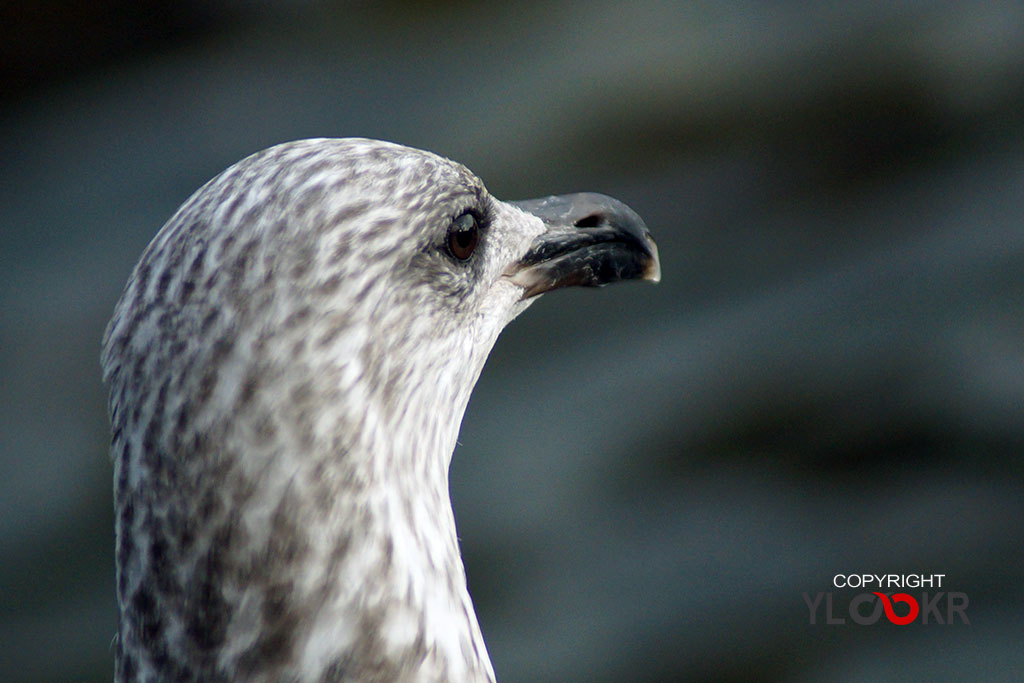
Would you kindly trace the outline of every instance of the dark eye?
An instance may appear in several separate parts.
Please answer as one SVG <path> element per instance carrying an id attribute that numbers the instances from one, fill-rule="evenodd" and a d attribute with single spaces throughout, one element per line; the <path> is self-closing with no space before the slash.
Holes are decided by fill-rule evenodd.
<path id="1" fill-rule="evenodd" d="M 470 212 L 464 212 L 454 219 L 448 231 L 447 240 L 448 249 L 455 258 L 461 261 L 467 260 L 473 253 L 479 241 L 479 226 L 476 216 Z"/>

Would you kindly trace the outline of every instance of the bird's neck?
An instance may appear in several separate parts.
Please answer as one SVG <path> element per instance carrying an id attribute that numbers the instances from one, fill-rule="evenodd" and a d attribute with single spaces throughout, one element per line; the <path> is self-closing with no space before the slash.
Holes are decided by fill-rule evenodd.
<path id="1" fill-rule="evenodd" d="M 294 596 L 300 611 L 309 615 L 302 628 L 305 632 L 295 654 L 302 671 L 330 670 L 335 666 L 354 679 L 406 680 L 486 680 L 494 678 L 467 588 L 446 481 L 418 482 L 418 486 L 385 480 L 369 485 L 362 496 L 335 497 L 321 516 L 305 516 L 316 520 L 302 531 L 310 552 L 303 565 L 288 573 L 301 577 Z M 322 498 L 331 496 L 327 490 L 318 493 Z"/>
<path id="2" fill-rule="evenodd" d="M 365 387 L 387 387 L 389 378 L 401 378 L 402 366 L 382 362 L 351 373 L 351 366 L 316 367 L 288 362 L 257 367 L 243 357 L 236 366 L 224 359 L 223 379 L 204 395 L 202 386 L 182 388 L 186 400 L 132 424 L 128 411 L 118 413 L 114 444 L 117 483 L 118 589 L 122 614 L 118 644 L 118 679 L 277 680 L 493 680 L 493 673 L 468 593 L 448 490 L 448 467 L 469 393 L 483 360 L 473 359 L 468 377 L 443 366 L 429 380 L 432 390 L 366 395 Z M 203 405 L 205 418 L 183 421 Z M 349 374 L 362 378 L 358 385 L 346 385 Z M 260 380 L 253 392 L 248 377 Z"/>
<path id="3" fill-rule="evenodd" d="M 410 406 L 393 420 L 363 426 L 364 441 L 329 448 L 316 443 L 309 452 L 322 455 L 291 460 L 275 457 L 259 475 L 261 505 L 247 508 L 241 525 L 248 530 L 249 544 L 265 548 L 266 565 L 237 589 L 236 612 L 231 621 L 239 623 L 238 643 L 285 631 L 291 642 L 288 666 L 277 667 L 269 661 L 269 670 L 312 680 L 365 680 L 493 680 L 493 673 L 467 588 L 448 489 L 448 467 L 465 403 L 457 400 L 443 408 Z M 261 614 L 259 619 L 246 621 L 250 612 Z M 454 409 L 459 415 L 440 414 Z"/>

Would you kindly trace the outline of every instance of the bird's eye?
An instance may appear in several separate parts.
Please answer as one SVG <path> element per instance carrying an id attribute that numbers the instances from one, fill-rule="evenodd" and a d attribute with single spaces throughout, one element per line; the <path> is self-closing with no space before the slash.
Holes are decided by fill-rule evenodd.
<path id="1" fill-rule="evenodd" d="M 472 255 L 479 241 L 479 225 L 476 217 L 473 213 L 466 211 L 453 220 L 447 235 L 447 248 L 455 258 L 461 261 L 469 259 Z"/>

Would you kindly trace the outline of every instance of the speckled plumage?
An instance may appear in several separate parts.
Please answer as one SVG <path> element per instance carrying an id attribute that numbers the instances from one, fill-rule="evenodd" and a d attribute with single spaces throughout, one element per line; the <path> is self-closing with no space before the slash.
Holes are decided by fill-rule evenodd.
<path id="1" fill-rule="evenodd" d="M 448 492 L 447 470 L 470 391 L 501 328 L 530 303 L 509 270 L 547 228 L 541 219 L 490 196 L 466 168 L 428 153 L 378 141 L 321 139 L 284 144 L 253 155 L 213 179 L 186 201 L 149 245 L 131 276 L 104 338 L 103 368 L 109 386 L 115 483 L 117 586 L 121 617 L 116 645 L 117 681 L 191 681 L 494 680 L 466 585 Z M 444 249 L 452 219 L 469 209 L 481 218 L 481 240 L 473 257 L 462 263 Z"/>

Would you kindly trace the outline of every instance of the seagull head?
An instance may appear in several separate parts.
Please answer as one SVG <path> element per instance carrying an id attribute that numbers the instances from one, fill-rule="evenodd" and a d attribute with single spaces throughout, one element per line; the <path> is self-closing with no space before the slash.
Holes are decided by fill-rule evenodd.
<path id="1" fill-rule="evenodd" d="M 657 249 L 641 219 L 624 204 L 604 195 L 586 193 L 515 202 L 500 202 L 466 167 L 425 151 L 367 139 L 320 139 L 281 144 L 242 160 L 203 186 L 175 213 L 144 252 L 107 327 L 103 356 L 113 428 L 119 605 L 118 676 L 125 681 L 147 673 L 166 678 L 185 670 L 201 678 L 237 674 L 250 680 L 433 677 L 493 678 L 465 584 L 447 486 L 448 466 L 470 392 L 501 329 L 542 294 L 555 288 L 661 277 Z"/>

